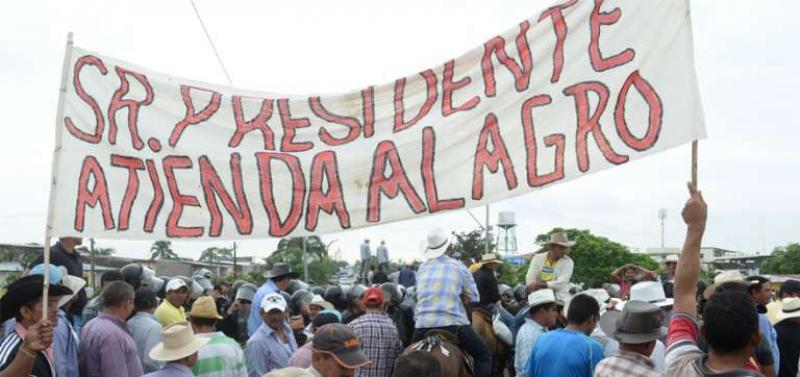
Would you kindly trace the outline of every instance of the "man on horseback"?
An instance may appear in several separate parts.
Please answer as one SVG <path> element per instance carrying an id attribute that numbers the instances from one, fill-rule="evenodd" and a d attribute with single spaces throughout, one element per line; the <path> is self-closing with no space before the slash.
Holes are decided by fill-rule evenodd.
<path id="1" fill-rule="evenodd" d="M 463 349 L 473 357 L 476 377 L 489 377 L 491 373 L 491 356 L 484 342 L 471 327 L 462 298 L 471 303 L 478 303 L 479 296 L 475 282 L 467 267 L 460 262 L 445 255 L 449 244 L 449 238 L 442 229 L 436 228 L 429 233 L 423 255 L 426 260 L 419 268 L 418 277 L 417 304 L 415 310 L 415 340 L 421 340 L 427 331 L 441 329 L 452 333 L 457 336 Z"/>
<path id="2" fill-rule="evenodd" d="M 574 263 L 572 259 L 567 255 L 571 247 L 575 245 L 575 241 L 569 241 L 566 232 L 557 232 L 550 235 L 550 239 L 547 245 L 548 252 L 536 254 L 533 258 L 529 266 L 526 276 L 526 283 L 528 293 L 541 289 L 549 288 L 554 291 L 558 300 L 566 301 L 570 298 L 569 285 L 573 271 Z"/>

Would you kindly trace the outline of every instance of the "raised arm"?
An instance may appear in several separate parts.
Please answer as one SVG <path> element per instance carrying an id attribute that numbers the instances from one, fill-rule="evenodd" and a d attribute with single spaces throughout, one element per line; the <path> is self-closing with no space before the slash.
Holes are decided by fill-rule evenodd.
<path id="1" fill-rule="evenodd" d="M 676 268 L 674 288 L 674 311 L 687 313 L 693 317 L 697 316 L 695 291 L 700 274 L 700 251 L 702 238 L 705 230 L 707 215 L 707 206 L 701 194 L 692 183 L 688 184 L 690 196 L 683 209 L 682 214 L 684 220 L 687 225 L 687 232 L 682 251 Z"/>

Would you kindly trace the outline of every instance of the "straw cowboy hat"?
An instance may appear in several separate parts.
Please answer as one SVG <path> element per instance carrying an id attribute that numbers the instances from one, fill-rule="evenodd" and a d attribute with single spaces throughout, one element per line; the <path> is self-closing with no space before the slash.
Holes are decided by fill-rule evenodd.
<path id="1" fill-rule="evenodd" d="M 324 310 L 330 310 L 334 309 L 334 307 L 331 303 L 327 301 L 321 296 L 317 294 L 316 294 L 312 296 L 312 299 L 309 305 L 309 306 L 313 305 L 321 307 Z"/>
<path id="2" fill-rule="evenodd" d="M 503 263 L 502 259 L 499 259 L 496 253 L 487 253 L 489 254 L 484 254 L 481 259 L 480 264 L 481 266 L 487 264 L 493 263 L 497 264 L 501 264 Z"/>
<path id="3" fill-rule="evenodd" d="M 573 247 L 577 243 L 574 241 L 570 241 L 567 236 L 566 232 L 556 232 L 551 234 L 550 233 L 550 238 L 546 245 L 556 244 L 564 247 L 569 248 Z"/>
<path id="4" fill-rule="evenodd" d="M 202 296 L 195 301 L 192 306 L 188 317 L 211 319 L 220 320 L 224 318 L 217 313 L 217 307 L 215 301 L 212 297 L 208 296 Z"/>
<path id="5" fill-rule="evenodd" d="M 162 342 L 158 343 L 149 353 L 150 358 L 157 361 L 173 361 L 182 359 L 191 355 L 197 352 L 211 340 L 211 338 L 201 337 L 195 336 L 191 327 L 187 322 L 179 322 L 162 329 Z"/>
<path id="6" fill-rule="evenodd" d="M 437 227 L 430 231 L 424 244 L 423 251 L 423 258 L 427 260 L 439 257 L 445 254 L 450 243 L 450 239 L 443 229 Z"/>
<path id="7" fill-rule="evenodd" d="M 622 343 L 629 344 L 639 344 L 652 342 L 667 334 L 666 328 L 661 326 L 660 310 L 656 305 L 640 301 L 631 300 L 627 303 L 622 312 L 614 311 L 608 311 L 601 315 L 599 325 L 603 332 L 608 336 L 616 339 Z"/>
<path id="8" fill-rule="evenodd" d="M 800 318 L 800 298 L 793 297 L 791 298 L 787 298 L 782 301 L 783 305 L 782 311 L 778 313 L 778 321 L 780 321 L 791 318 Z"/>
<path id="9" fill-rule="evenodd" d="M 540 289 L 533 292 L 528 295 L 528 306 L 532 308 L 544 304 L 551 303 L 555 303 L 556 301 L 555 295 L 553 289 Z"/>

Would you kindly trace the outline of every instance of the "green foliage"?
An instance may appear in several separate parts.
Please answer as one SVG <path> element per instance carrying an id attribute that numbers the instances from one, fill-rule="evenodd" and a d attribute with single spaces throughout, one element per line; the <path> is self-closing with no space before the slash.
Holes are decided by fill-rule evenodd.
<path id="1" fill-rule="evenodd" d="M 572 249 L 569 255 L 574 260 L 574 269 L 572 279 L 572 283 L 590 283 L 596 281 L 606 282 L 611 280 L 611 272 L 615 269 L 628 263 L 635 264 L 654 271 L 658 269 L 659 265 L 649 257 L 645 255 L 633 253 L 624 245 L 611 241 L 604 237 L 596 236 L 587 230 L 555 228 L 548 233 L 537 236 L 536 241 L 543 245 L 548 241 L 551 233 L 559 231 L 566 231 L 570 240 L 576 241 L 576 245 Z"/>
<path id="2" fill-rule="evenodd" d="M 172 250 L 170 241 L 160 240 L 162 241 L 155 241 L 151 247 L 150 251 L 151 255 L 150 259 L 153 260 L 157 258 L 160 259 L 178 259 L 178 255 Z"/>
<path id="3" fill-rule="evenodd" d="M 485 242 L 484 231 L 481 229 L 476 229 L 469 232 L 455 233 L 456 241 L 450 245 L 451 252 L 457 253 L 459 259 L 469 266 L 474 258 L 480 259 L 485 252 Z M 490 238 L 489 243 L 489 250 L 493 252 L 495 245 Z"/>
<path id="4" fill-rule="evenodd" d="M 232 258 L 232 254 L 233 250 L 231 248 L 209 247 L 202 252 L 199 261 L 203 262 L 212 263 L 217 262 L 224 257 L 228 258 Z"/>
<path id="5" fill-rule="evenodd" d="M 306 248 L 308 256 L 308 267 L 309 279 L 317 284 L 324 284 L 328 282 L 330 278 L 337 270 L 338 264 L 329 257 L 327 251 L 326 246 L 319 237 L 313 235 L 306 238 Z M 293 272 L 303 273 L 303 237 L 293 237 L 291 238 L 285 238 L 280 240 L 275 251 L 265 260 L 268 268 L 277 263 L 289 263 Z"/>
<path id="6" fill-rule="evenodd" d="M 505 284 L 511 286 L 512 288 L 519 283 L 524 282 L 524 273 L 523 275 L 523 279 L 518 278 L 518 272 L 521 267 L 516 266 L 509 263 L 504 263 L 500 265 L 497 271 L 498 281 L 501 284 Z"/>
<path id="7" fill-rule="evenodd" d="M 769 274 L 800 274 L 800 244 L 796 243 L 791 243 L 784 247 L 776 247 L 770 257 L 762 263 L 760 269 L 762 273 Z"/>

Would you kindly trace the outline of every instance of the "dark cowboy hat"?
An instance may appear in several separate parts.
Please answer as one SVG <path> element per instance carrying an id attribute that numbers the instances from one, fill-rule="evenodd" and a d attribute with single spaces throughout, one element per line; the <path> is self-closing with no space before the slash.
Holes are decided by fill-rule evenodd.
<path id="1" fill-rule="evenodd" d="M 299 273 L 291 272 L 291 268 L 288 264 L 284 263 L 276 263 L 270 271 L 265 272 L 263 276 L 268 279 L 273 279 L 279 277 L 288 275 L 290 279 L 295 279 L 299 277 Z"/>
<path id="2" fill-rule="evenodd" d="M 0 322 L 4 322 L 9 319 L 14 317 L 22 306 L 35 300 L 42 296 L 44 280 L 44 276 L 36 274 L 23 277 L 15 281 L 8 286 L 5 295 L 0 300 Z M 69 295 L 73 293 L 70 289 L 61 285 L 50 284 L 48 292 L 50 297 Z"/>

